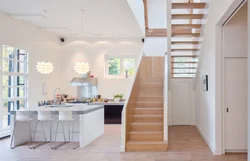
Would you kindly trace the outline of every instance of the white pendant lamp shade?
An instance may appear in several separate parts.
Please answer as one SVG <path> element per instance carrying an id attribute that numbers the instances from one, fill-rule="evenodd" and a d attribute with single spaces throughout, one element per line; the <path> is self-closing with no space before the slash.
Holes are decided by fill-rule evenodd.
<path id="1" fill-rule="evenodd" d="M 36 68 L 38 72 L 40 72 L 42 74 L 49 74 L 53 72 L 54 68 L 53 63 L 47 62 L 37 62 Z"/>
<path id="2" fill-rule="evenodd" d="M 90 67 L 88 63 L 86 62 L 87 63 L 83 62 L 77 62 L 74 66 L 74 70 L 79 74 L 85 74 L 89 72 L 90 71 Z"/>

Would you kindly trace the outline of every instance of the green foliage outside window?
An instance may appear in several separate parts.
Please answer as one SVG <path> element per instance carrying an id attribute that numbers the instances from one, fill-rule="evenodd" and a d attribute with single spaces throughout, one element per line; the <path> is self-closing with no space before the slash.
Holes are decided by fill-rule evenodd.
<path id="1" fill-rule="evenodd" d="M 109 75 L 116 75 L 120 74 L 120 59 L 116 58 L 109 58 L 108 62 L 109 64 Z"/>

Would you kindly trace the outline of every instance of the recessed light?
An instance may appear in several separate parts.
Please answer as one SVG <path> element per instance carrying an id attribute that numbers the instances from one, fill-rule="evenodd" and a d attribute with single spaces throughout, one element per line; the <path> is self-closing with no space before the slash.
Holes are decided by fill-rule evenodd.
<path id="1" fill-rule="evenodd" d="M 78 34 L 72 33 L 72 34 L 69 35 L 73 36 L 78 36 Z"/>
<path id="2" fill-rule="evenodd" d="M 122 36 L 127 36 L 127 34 L 125 33 L 123 33 L 118 35 Z"/>
<path id="3" fill-rule="evenodd" d="M 93 34 L 96 36 L 102 36 L 102 34 L 98 33 Z"/>

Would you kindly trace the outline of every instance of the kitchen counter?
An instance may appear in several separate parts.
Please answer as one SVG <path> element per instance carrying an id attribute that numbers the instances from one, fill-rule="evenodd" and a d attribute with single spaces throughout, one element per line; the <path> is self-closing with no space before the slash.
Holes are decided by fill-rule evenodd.
<path id="1" fill-rule="evenodd" d="M 90 105 L 123 105 L 126 103 L 124 102 L 91 102 Z"/>
<path id="2" fill-rule="evenodd" d="M 51 111 L 53 118 L 58 118 L 59 111 L 72 111 L 74 115 L 74 130 L 73 128 L 74 141 L 78 142 L 80 143 L 80 147 L 84 147 L 89 144 L 100 136 L 104 133 L 104 105 L 96 105 L 78 104 L 76 105 L 65 105 L 65 107 L 46 107 L 42 106 L 29 109 L 23 109 L 18 111 L 23 111 L 28 113 L 32 118 L 36 118 L 38 111 Z M 14 147 L 25 143 L 28 141 L 28 134 L 29 128 L 28 124 L 24 123 L 19 123 L 16 127 L 14 138 Z M 44 138 L 41 132 L 43 128 L 39 126 L 37 130 L 36 137 L 35 141 L 44 141 Z M 11 134 L 13 131 L 13 127 L 15 120 L 16 111 L 11 111 Z M 49 129 L 49 122 L 44 122 L 45 132 L 46 137 L 48 140 L 50 134 Z M 62 128 L 61 130 L 59 126 L 57 141 L 65 141 L 62 133 Z M 52 138 L 54 138 L 57 119 L 52 122 Z M 64 125 L 65 130 L 69 129 L 69 126 L 66 122 Z M 33 129 L 36 119 L 32 120 Z M 69 136 L 65 137 L 68 138 Z"/>
<path id="3" fill-rule="evenodd" d="M 51 111 L 53 115 L 54 114 L 58 114 L 59 111 L 72 111 L 74 115 L 75 114 L 86 114 L 100 109 L 104 108 L 104 106 L 100 104 L 93 105 L 81 104 L 76 104 L 78 105 L 73 105 L 66 107 L 48 107 L 42 106 L 33 108 L 18 110 L 19 111 L 24 111 L 33 113 L 37 113 L 37 111 Z M 16 113 L 16 111 L 11 111 L 10 113 L 15 115 Z"/>

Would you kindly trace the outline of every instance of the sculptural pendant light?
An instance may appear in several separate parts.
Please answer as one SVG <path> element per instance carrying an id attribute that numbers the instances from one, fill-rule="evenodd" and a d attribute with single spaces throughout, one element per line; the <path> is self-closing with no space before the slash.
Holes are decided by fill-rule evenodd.
<path id="1" fill-rule="evenodd" d="M 74 66 L 74 70 L 79 74 L 86 74 L 90 71 L 90 67 L 88 62 L 77 62 Z M 81 37 L 83 38 L 83 15 L 85 11 L 86 10 L 81 9 Z M 83 39 L 81 40 L 83 41 Z"/>

